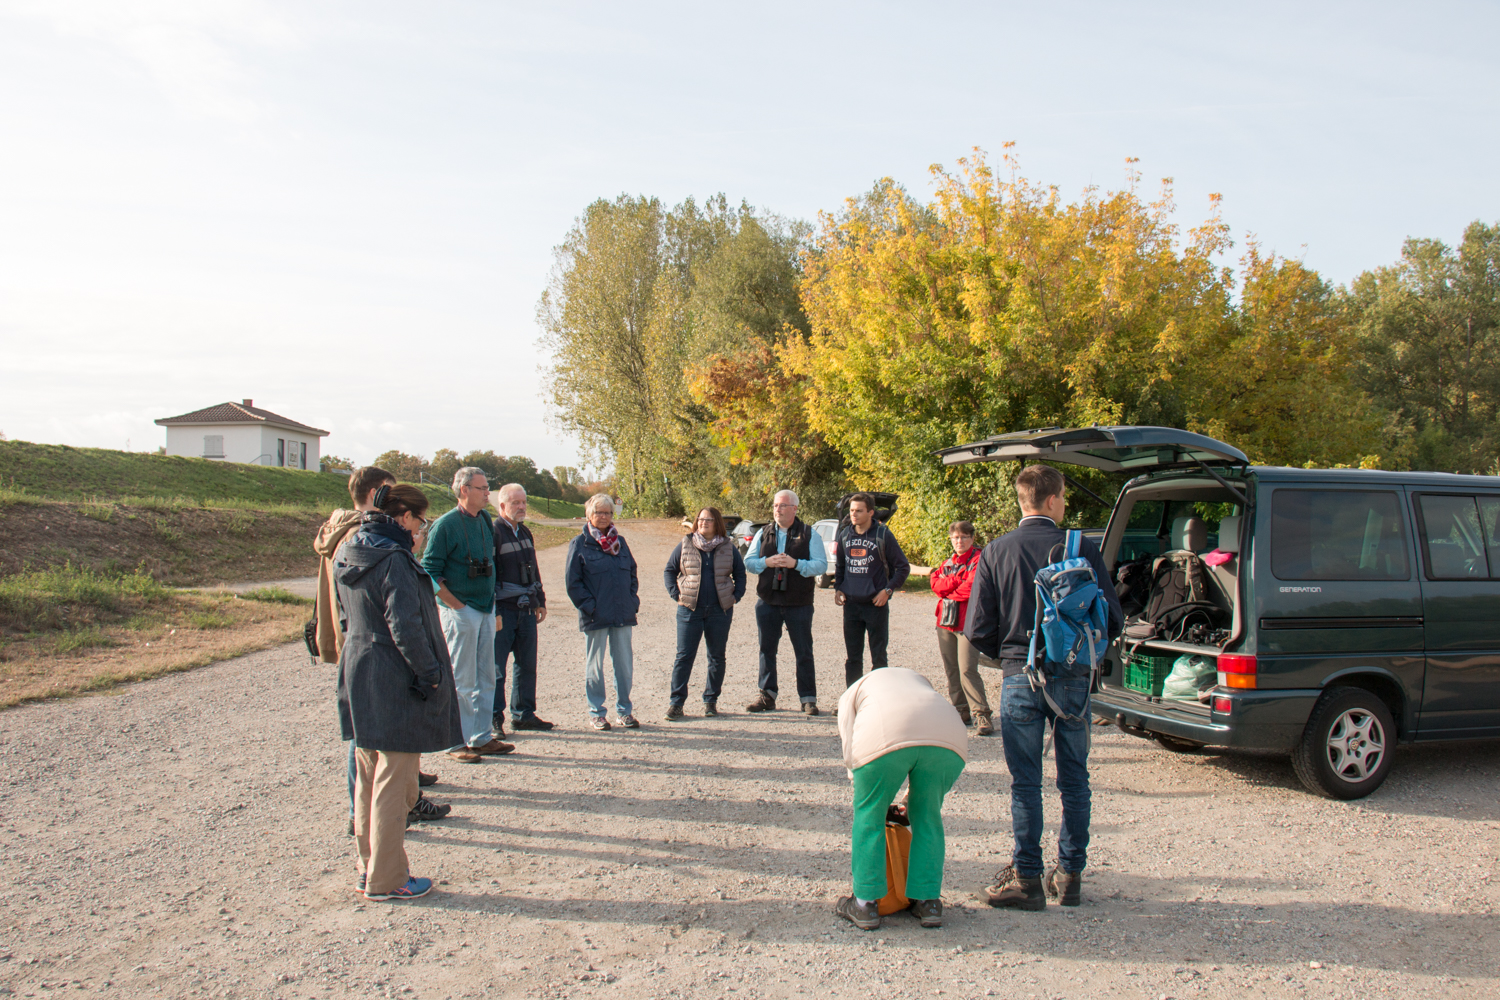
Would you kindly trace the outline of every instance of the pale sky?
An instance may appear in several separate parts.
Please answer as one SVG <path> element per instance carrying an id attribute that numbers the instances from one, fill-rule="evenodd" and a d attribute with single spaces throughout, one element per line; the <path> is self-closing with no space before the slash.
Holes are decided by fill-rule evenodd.
<path id="1" fill-rule="evenodd" d="M 927 198 L 929 165 L 1015 140 L 1025 175 L 1076 199 L 1087 185 L 1120 186 L 1126 157 L 1139 157 L 1145 186 L 1173 176 L 1184 228 L 1205 218 L 1209 192 L 1220 192 L 1240 249 L 1251 232 L 1269 249 L 1303 259 L 1336 283 L 1396 258 L 1407 235 L 1457 240 L 1470 220 L 1500 221 L 1500 5 L 1486 4 L 1083 4 L 706 4 L 165 0 L 0 0 L 0 432 L 37 441 L 154 451 L 165 435 L 151 420 L 246 396 L 266 408 L 331 431 L 323 450 L 365 462 L 388 447 L 430 455 L 438 447 L 528 455 L 545 467 L 576 462 L 575 446 L 546 425 L 534 310 L 560 240 L 591 199 L 645 193 L 671 203 L 721 192 L 784 215 L 811 219 L 888 175 Z"/>

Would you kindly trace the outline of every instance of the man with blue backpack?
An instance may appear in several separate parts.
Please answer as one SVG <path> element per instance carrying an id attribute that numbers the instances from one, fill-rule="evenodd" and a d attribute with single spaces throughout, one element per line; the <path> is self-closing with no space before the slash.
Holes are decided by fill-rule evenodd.
<path id="1" fill-rule="evenodd" d="M 1091 800 L 1087 762 L 1090 740 L 1090 692 L 1104 649 L 1123 627 L 1123 613 L 1097 546 L 1079 532 L 1060 528 L 1065 513 L 1064 478 L 1055 468 L 1037 464 L 1024 469 L 1015 481 L 1022 517 L 1017 528 L 986 545 L 973 579 L 965 635 L 981 654 L 981 663 L 1003 670 L 1000 724 L 1003 748 L 1011 778 L 1011 804 L 1014 844 L 1012 861 L 980 895 L 990 906 L 1042 911 L 1050 894 L 1062 905 L 1079 906 L 1089 835 Z M 1051 723 L 1062 812 L 1057 864 L 1043 878 L 1041 780 L 1046 728 Z"/>

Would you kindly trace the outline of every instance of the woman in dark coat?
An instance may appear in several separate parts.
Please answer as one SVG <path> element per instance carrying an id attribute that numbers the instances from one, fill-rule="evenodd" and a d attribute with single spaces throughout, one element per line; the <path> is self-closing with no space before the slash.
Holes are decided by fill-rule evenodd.
<path id="1" fill-rule="evenodd" d="M 378 488 L 372 511 L 339 550 L 334 572 L 345 638 L 340 660 L 338 697 L 343 738 L 355 742 L 357 760 L 355 826 L 361 870 L 360 889 L 372 900 L 416 898 L 431 890 L 431 879 L 410 877 L 403 843 L 407 815 L 418 799 L 418 766 L 421 753 L 444 750 L 463 741 L 451 663 L 436 608 L 432 582 L 413 556 L 414 538 L 422 532 L 428 500 L 420 490 L 405 484 Z"/>
<path id="2" fill-rule="evenodd" d="M 664 571 L 664 583 L 669 595 L 677 602 L 677 651 L 671 675 L 667 721 L 683 720 L 687 689 L 700 641 L 707 638 L 707 675 L 703 696 L 705 717 L 718 716 L 717 704 L 726 672 L 726 647 L 735 605 L 744 595 L 746 587 L 746 569 L 741 554 L 727 536 L 723 515 L 716 507 L 700 509 L 693 530 L 670 555 Z"/>
<path id="3" fill-rule="evenodd" d="M 614 504 L 609 495 L 600 493 L 590 498 L 585 505 L 587 522 L 582 532 L 572 540 L 566 558 L 566 589 L 579 614 L 579 629 L 584 633 L 586 661 L 585 690 L 593 729 L 603 731 L 612 728 L 606 716 L 605 651 L 611 656 L 615 684 L 617 719 L 624 728 L 638 728 L 630 700 L 633 677 L 632 635 L 639 606 L 637 565 L 624 538 L 619 535 L 613 523 Z"/>

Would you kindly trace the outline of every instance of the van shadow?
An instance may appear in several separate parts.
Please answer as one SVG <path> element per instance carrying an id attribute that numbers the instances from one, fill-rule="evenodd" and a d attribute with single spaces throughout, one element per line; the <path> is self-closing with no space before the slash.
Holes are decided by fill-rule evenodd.
<path id="1" fill-rule="evenodd" d="M 460 814 L 443 820 L 444 825 L 482 829 L 483 825 L 464 818 L 462 805 L 493 805 L 499 797 L 518 807 L 560 813 L 572 816 L 582 813 L 642 820 L 670 821 L 698 827 L 713 823 L 808 832 L 847 831 L 852 815 L 852 804 L 843 802 L 820 804 L 800 801 L 763 798 L 752 801 L 695 794 L 665 799 L 646 799 L 591 790 L 558 792 L 522 788 L 498 793 L 458 794 L 448 798 Z"/>

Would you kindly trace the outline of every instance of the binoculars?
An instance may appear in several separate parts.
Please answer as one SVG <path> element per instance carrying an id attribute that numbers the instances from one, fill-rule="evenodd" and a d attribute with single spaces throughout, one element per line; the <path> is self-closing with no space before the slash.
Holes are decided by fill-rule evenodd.
<path id="1" fill-rule="evenodd" d="M 477 560 L 472 557 L 468 557 L 468 563 L 467 574 L 469 579 L 473 579 L 491 576 L 493 569 L 489 559 Z"/>

